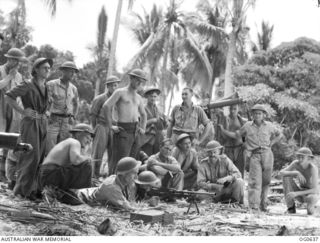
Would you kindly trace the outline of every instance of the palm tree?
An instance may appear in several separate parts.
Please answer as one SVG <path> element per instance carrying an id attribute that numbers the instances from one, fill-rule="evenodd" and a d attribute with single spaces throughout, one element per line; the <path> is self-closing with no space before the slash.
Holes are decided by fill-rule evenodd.
<path id="1" fill-rule="evenodd" d="M 267 21 L 262 21 L 261 26 L 261 30 L 260 34 L 259 32 L 257 33 L 258 41 L 259 46 L 260 50 L 267 50 L 269 49 L 271 45 L 271 41 L 273 36 L 273 33 L 274 25 L 270 25 Z"/>
<path id="2" fill-rule="evenodd" d="M 205 51 L 210 63 L 213 73 L 211 80 L 207 80 L 202 77 L 202 72 L 201 71 L 194 62 L 190 62 L 183 71 L 187 80 L 189 76 L 197 77 L 196 80 L 201 83 L 202 89 L 205 93 L 203 97 L 209 95 L 209 103 L 212 98 L 212 90 L 215 82 L 220 75 L 224 72 L 225 68 L 226 57 L 228 40 L 228 36 L 225 30 L 227 22 L 228 13 L 222 7 L 207 0 L 200 0 L 197 5 L 198 12 L 189 14 L 187 23 L 191 30 L 199 34 L 199 40 Z"/>
<path id="3" fill-rule="evenodd" d="M 97 59 L 99 75 L 103 69 L 103 58 L 104 52 L 106 48 L 106 43 L 105 45 L 106 38 L 107 26 L 108 18 L 106 14 L 104 6 L 103 6 L 99 15 L 98 20 L 98 24 L 97 41 L 97 45 L 95 51 L 95 52 Z M 99 95 L 101 76 L 103 75 L 100 75 L 99 76 L 96 82 L 95 92 L 95 96 Z"/>
<path id="4" fill-rule="evenodd" d="M 134 38 L 139 44 L 142 47 L 148 46 L 150 43 L 150 41 L 156 32 L 157 32 L 160 25 L 164 18 L 162 8 L 157 7 L 154 3 L 150 13 L 148 13 L 143 7 L 143 16 L 141 16 L 137 13 L 133 12 L 132 14 L 133 20 L 130 19 L 124 23 L 128 30 L 133 34 Z M 151 84 L 156 84 L 160 72 L 158 67 L 160 61 L 161 55 L 156 55 L 160 53 L 157 49 L 153 54 L 151 49 L 150 54 L 144 59 L 141 58 L 137 60 L 133 58 L 134 61 L 128 64 L 127 67 L 128 70 L 134 68 L 144 68 L 147 66 L 149 70 L 149 79 Z"/>
<path id="5" fill-rule="evenodd" d="M 211 79 L 212 75 L 212 70 L 209 62 L 203 50 L 201 50 L 193 35 L 184 23 L 184 14 L 179 10 L 179 6 L 175 0 L 171 0 L 164 17 L 157 28 L 155 32 L 152 32 L 134 57 L 130 61 L 127 67 L 129 69 L 151 57 L 161 59 L 161 80 L 159 83 L 159 87 L 161 90 L 163 95 L 161 101 L 161 106 L 164 110 L 165 104 L 165 99 L 164 94 L 170 92 L 173 96 L 174 88 L 178 83 L 178 79 L 177 75 L 180 69 L 179 62 L 182 57 L 187 55 L 191 60 L 196 59 L 199 64 L 203 69 L 203 72 L 207 79 Z"/>
<path id="6" fill-rule="evenodd" d="M 226 62 L 225 79 L 225 83 L 224 96 L 226 97 L 230 96 L 233 92 L 234 88 L 232 78 L 232 72 L 233 60 L 235 56 L 237 49 L 237 39 L 243 38 L 247 34 L 249 29 L 246 26 L 246 13 L 249 8 L 254 6 L 256 0 L 237 0 L 229 1 L 223 0 L 225 1 L 217 1 L 223 6 L 229 9 L 230 13 L 232 29 L 231 33 L 229 35 L 229 40 L 227 57 Z"/>
<path id="7" fill-rule="evenodd" d="M 48 9 L 50 13 L 51 17 L 54 17 L 56 13 L 57 6 L 57 2 L 59 1 L 56 0 L 42 0 L 48 8 Z M 73 1 L 71 0 L 67 0 L 71 3 Z M 24 1 L 26 0 L 22 0 Z"/>
<path id="8" fill-rule="evenodd" d="M 118 0 L 118 4 L 116 13 L 116 17 L 114 26 L 113 35 L 111 46 L 111 50 L 109 58 L 109 62 L 107 76 L 113 75 L 112 74 L 114 68 L 115 58 L 118 35 L 120 24 L 121 13 L 123 2 L 123 0 Z M 128 0 L 128 9 L 131 9 L 133 5 L 134 0 Z"/>

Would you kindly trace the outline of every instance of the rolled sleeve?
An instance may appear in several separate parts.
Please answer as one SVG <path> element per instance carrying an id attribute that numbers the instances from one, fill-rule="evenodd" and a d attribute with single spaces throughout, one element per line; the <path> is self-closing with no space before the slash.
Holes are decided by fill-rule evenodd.
<path id="1" fill-rule="evenodd" d="M 178 108 L 180 107 L 176 106 L 175 106 L 172 111 L 169 119 L 169 122 L 173 124 L 174 126 L 175 122 L 175 113 L 176 113 Z"/>
<path id="2" fill-rule="evenodd" d="M 23 82 L 17 86 L 6 92 L 6 95 L 14 99 L 16 99 L 18 97 L 24 96 L 27 92 L 29 90 L 28 83 L 24 81 L 25 82 Z"/>
<path id="3" fill-rule="evenodd" d="M 205 126 L 210 122 L 210 121 L 207 116 L 203 109 L 200 107 L 198 107 L 198 111 L 199 123 Z"/>
<path id="4" fill-rule="evenodd" d="M 243 125 L 240 129 L 236 131 L 237 136 L 242 137 L 246 135 L 247 131 L 247 125 L 248 127 L 247 123 Z"/>

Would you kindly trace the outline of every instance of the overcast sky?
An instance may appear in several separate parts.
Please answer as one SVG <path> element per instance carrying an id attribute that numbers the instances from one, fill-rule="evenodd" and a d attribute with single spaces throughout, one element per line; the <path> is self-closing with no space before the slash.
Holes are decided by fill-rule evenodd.
<path id="1" fill-rule="evenodd" d="M 59 0 L 57 11 L 55 18 L 51 18 L 42 0 L 26 0 L 27 14 L 27 24 L 31 26 L 34 30 L 32 33 L 33 38 L 32 43 L 38 47 L 43 44 L 50 44 L 56 48 L 63 51 L 68 50 L 72 51 L 76 58 L 75 61 L 80 66 L 87 62 L 92 61 L 92 57 L 87 48 L 87 46 L 96 43 L 97 19 L 103 5 L 105 6 L 109 18 L 107 34 L 110 39 L 112 35 L 113 26 L 117 4 L 117 0 L 73 0 L 71 3 L 67 0 Z M 248 24 L 252 38 L 255 42 L 257 29 L 259 27 L 262 20 L 267 20 L 274 25 L 274 38 L 271 46 L 275 46 L 285 41 L 291 41 L 299 37 L 304 36 L 312 38 L 320 41 L 320 9 L 317 5 L 317 0 L 257 0 L 256 7 L 248 12 Z M 135 54 L 138 46 L 126 29 L 122 26 L 120 30 L 116 56 L 117 56 L 119 72 L 125 66 L 130 58 Z M 141 11 L 141 5 L 149 10 L 154 2 L 167 7 L 169 0 L 135 0 L 133 11 Z M 12 10 L 17 5 L 17 0 L 0 0 L 0 9 L 6 13 Z M 182 4 L 182 9 L 188 11 L 193 11 L 197 0 L 184 0 Z M 124 0 L 124 6 L 122 10 L 122 16 L 128 15 L 127 6 L 127 1 Z"/>

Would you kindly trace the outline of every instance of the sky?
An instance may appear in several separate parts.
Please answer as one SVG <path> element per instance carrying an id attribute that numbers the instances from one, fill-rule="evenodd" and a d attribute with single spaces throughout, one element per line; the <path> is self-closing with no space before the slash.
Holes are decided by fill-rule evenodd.
<path id="1" fill-rule="evenodd" d="M 75 62 L 79 67 L 94 59 L 87 47 L 95 44 L 97 32 L 97 19 L 102 7 L 104 5 L 108 16 L 108 24 L 107 35 L 111 40 L 113 32 L 113 27 L 117 5 L 117 0 L 58 0 L 57 13 L 55 17 L 51 18 L 49 13 L 44 4 L 44 0 L 26 0 L 27 16 L 27 24 L 33 28 L 32 36 L 33 36 L 32 44 L 39 47 L 44 44 L 50 44 L 59 50 L 64 51 L 68 50 L 72 51 L 75 56 Z M 317 0 L 257 0 L 255 8 L 249 10 L 247 18 L 247 23 L 250 28 L 250 36 L 256 42 L 257 31 L 263 19 L 274 25 L 274 35 L 272 46 L 274 47 L 283 42 L 292 41 L 299 37 L 305 36 L 320 41 L 320 9 Z M 121 26 L 119 34 L 116 54 L 118 70 L 121 71 L 138 49 L 139 46 L 132 36 L 124 26 Z M 154 2 L 166 8 L 170 0 L 135 0 L 133 10 L 141 13 L 143 6 L 148 12 Z M 8 14 L 17 4 L 17 0 L 0 0 L 0 9 Z M 198 0 L 179 0 L 182 2 L 181 9 L 187 11 L 193 11 Z M 122 17 L 126 18 L 129 14 L 127 6 L 127 0 L 124 0 L 124 5 L 122 11 Z"/>

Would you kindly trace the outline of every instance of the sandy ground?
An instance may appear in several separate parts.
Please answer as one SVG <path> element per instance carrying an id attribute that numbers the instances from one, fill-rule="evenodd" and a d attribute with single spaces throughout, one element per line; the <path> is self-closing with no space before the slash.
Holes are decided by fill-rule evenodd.
<path id="1" fill-rule="evenodd" d="M 186 214 L 187 209 L 189 204 L 184 199 L 180 200 L 173 204 L 160 203 L 158 210 L 163 210 L 174 213 L 174 223 L 170 225 L 164 226 L 159 223 L 152 224 L 143 224 L 142 221 L 130 222 L 130 213 L 115 211 L 109 208 L 99 206 L 91 207 L 87 205 L 73 206 L 58 203 L 54 207 L 50 207 L 45 202 L 35 203 L 29 201 L 14 197 L 11 191 L 7 189 L 4 184 L 0 184 L 0 235 L 10 236 L 19 235 L 84 235 L 89 236 L 100 235 L 97 231 L 97 226 L 108 217 L 117 229 L 116 235 L 143 236 L 141 235 L 158 236 L 174 235 L 183 236 L 194 235 L 245 236 L 249 235 L 262 236 L 276 235 L 280 232 L 285 235 L 320 235 L 320 203 L 318 203 L 316 215 L 307 217 L 306 213 L 305 204 L 299 207 L 296 215 L 290 215 L 284 214 L 286 207 L 283 202 L 283 195 L 273 191 L 270 198 L 269 213 L 257 212 L 253 212 L 229 205 L 222 205 L 205 202 L 199 203 L 200 215 L 196 214 L 194 206 L 190 214 Z M 30 217 L 31 212 L 38 212 L 51 215 L 52 220 Z M 135 205 L 141 210 L 145 210 L 148 207 L 143 203 Z M 16 209 L 17 213 L 8 212 L 7 208 Z"/>

